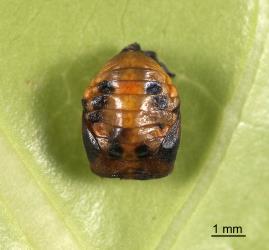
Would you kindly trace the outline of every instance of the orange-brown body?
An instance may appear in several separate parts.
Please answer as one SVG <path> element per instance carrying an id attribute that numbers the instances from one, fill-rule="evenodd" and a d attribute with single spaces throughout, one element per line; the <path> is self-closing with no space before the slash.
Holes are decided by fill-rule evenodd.
<path id="1" fill-rule="evenodd" d="M 137 44 L 132 44 L 110 60 L 101 70 L 91 82 L 90 86 L 86 90 L 83 97 L 83 135 L 84 143 L 93 172 L 101 176 L 137 179 L 145 179 L 164 177 L 172 171 L 180 136 L 180 115 L 179 111 L 180 103 L 177 91 L 168 74 L 170 73 L 157 59 L 153 52 L 143 52 Z"/>

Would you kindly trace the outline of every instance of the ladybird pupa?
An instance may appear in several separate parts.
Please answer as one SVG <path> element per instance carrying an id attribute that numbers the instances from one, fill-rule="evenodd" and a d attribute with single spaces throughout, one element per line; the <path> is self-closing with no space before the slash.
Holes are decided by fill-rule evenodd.
<path id="1" fill-rule="evenodd" d="M 82 135 L 85 148 L 92 171 L 100 176 L 142 180 L 163 177 L 169 174 L 173 169 L 180 140 L 181 125 L 180 110 L 180 101 L 178 93 L 170 78 L 176 76 L 169 71 L 165 65 L 158 60 L 155 52 L 142 50 L 139 44 L 133 43 L 126 47 L 117 55 L 108 61 L 85 90 L 82 102 L 83 109 L 82 120 Z"/>

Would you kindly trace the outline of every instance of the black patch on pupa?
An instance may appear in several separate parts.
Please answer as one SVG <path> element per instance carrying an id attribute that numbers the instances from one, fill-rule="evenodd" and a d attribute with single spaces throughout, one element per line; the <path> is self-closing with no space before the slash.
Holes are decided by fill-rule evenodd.
<path id="1" fill-rule="evenodd" d="M 109 156 L 115 159 L 117 159 L 121 158 L 123 153 L 123 149 L 119 143 L 112 143 L 109 147 L 108 152 Z"/>
<path id="2" fill-rule="evenodd" d="M 156 95 L 161 93 L 162 92 L 162 88 L 160 83 L 155 81 L 150 81 L 152 82 L 147 82 L 146 85 L 146 93 L 150 95 Z"/>
<path id="3" fill-rule="evenodd" d="M 138 158 L 144 158 L 148 156 L 149 156 L 150 152 L 148 146 L 144 144 L 141 145 L 137 147 L 136 146 L 135 152 Z"/>
<path id="4" fill-rule="evenodd" d="M 99 96 L 94 97 L 92 101 L 91 102 L 92 105 L 94 109 L 102 109 L 107 103 L 107 96 L 103 95 Z"/>
<path id="5" fill-rule="evenodd" d="M 96 139 L 89 129 L 88 128 L 86 124 L 85 115 L 85 114 L 83 111 L 82 118 L 82 136 L 85 149 L 89 161 L 92 162 L 96 159 L 97 156 L 100 151 L 100 148 L 98 143 Z"/>
<path id="6" fill-rule="evenodd" d="M 177 150 L 179 146 L 180 140 L 180 123 L 179 119 L 178 119 L 168 132 L 162 143 L 157 155 L 157 157 L 168 162 L 174 162 L 176 158 Z"/>
<path id="7" fill-rule="evenodd" d="M 154 96 L 154 100 L 155 106 L 161 110 L 163 110 L 167 108 L 168 106 L 168 100 L 167 96 L 163 95 L 157 95 L 159 96 Z"/>
<path id="8" fill-rule="evenodd" d="M 103 81 L 99 83 L 98 87 L 98 91 L 104 94 L 112 94 L 110 93 L 114 92 L 115 89 L 112 84 L 111 81 L 105 80 L 103 80 Z"/>
<path id="9" fill-rule="evenodd" d="M 92 112 L 86 115 L 88 121 L 92 123 L 96 123 L 102 121 L 103 117 L 101 111 L 95 111 L 93 112 Z"/>

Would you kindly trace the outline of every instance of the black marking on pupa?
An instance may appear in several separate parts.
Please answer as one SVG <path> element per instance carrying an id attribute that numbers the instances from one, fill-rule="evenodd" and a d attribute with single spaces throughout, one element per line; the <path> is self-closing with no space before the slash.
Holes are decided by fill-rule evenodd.
<path id="1" fill-rule="evenodd" d="M 109 156 L 115 159 L 119 159 L 121 158 L 123 153 L 123 149 L 119 143 L 112 143 L 109 148 L 108 151 Z"/>
<path id="2" fill-rule="evenodd" d="M 112 84 L 111 81 L 105 80 L 103 80 L 103 81 L 99 83 L 98 87 L 98 91 L 104 94 L 111 94 L 115 89 Z"/>
<path id="3" fill-rule="evenodd" d="M 96 158 L 99 152 L 100 152 L 100 148 L 98 143 L 94 136 L 88 128 L 86 124 L 85 113 L 86 112 L 83 112 L 82 119 L 82 133 L 83 141 L 87 155 L 89 161 L 93 162 Z"/>
<path id="4" fill-rule="evenodd" d="M 176 158 L 177 150 L 179 146 L 180 140 L 180 120 L 177 120 L 175 123 L 168 132 L 162 143 L 157 155 L 159 158 L 164 160 L 168 162 L 174 162 Z"/>
<path id="5" fill-rule="evenodd" d="M 138 158 L 143 158 L 147 157 L 150 153 L 148 146 L 144 144 L 143 144 L 139 146 L 135 149 L 135 152 Z"/>

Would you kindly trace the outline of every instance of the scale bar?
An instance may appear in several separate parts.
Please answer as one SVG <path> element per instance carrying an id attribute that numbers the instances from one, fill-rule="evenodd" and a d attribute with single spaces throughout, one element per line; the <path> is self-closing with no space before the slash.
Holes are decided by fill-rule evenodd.
<path id="1" fill-rule="evenodd" d="M 213 234 L 215 235 L 211 235 L 211 237 L 246 237 L 246 235 L 241 235 L 243 234 L 238 235 L 232 234 L 233 235 L 225 234 Z"/>

